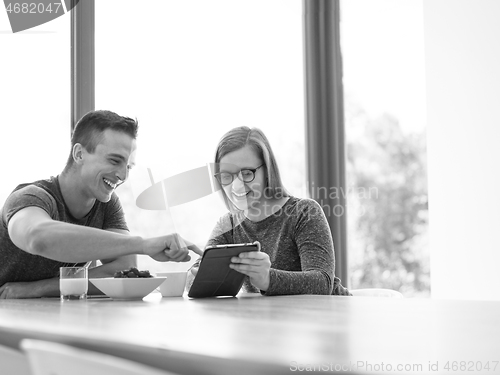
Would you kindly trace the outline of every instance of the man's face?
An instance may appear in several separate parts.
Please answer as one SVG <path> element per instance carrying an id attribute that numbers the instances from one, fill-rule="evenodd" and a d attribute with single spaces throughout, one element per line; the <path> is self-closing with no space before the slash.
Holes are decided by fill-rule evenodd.
<path id="1" fill-rule="evenodd" d="M 108 202 L 111 198 L 113 191 L 128 178 L 129 169 L 135 165 L 135 159 L 136 141 L 132 137 L 125 133 L 108 129 L 102 133 L 102 139 L 92 154 L 83 149 L 82 153 L 83 157 L 81 176 L 84 191 L 89 198 L 94 198 L 102 202 Z"/>

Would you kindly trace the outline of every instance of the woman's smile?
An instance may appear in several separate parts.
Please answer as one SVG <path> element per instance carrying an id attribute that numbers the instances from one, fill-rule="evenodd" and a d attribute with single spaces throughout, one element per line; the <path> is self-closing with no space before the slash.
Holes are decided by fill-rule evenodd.
<path id="1" fill-rule="evenodd" d="M 241 192 L 237 193 L 239 192 L 232 191 L 232 195 L 236 197 L 238 199 L 244 198 L 245 197 L 250 193 L 249 191 Z"/>

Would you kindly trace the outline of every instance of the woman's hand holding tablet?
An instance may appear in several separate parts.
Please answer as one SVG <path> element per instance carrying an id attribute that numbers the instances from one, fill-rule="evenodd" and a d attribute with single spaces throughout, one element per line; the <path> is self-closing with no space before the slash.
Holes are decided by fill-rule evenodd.
<path id="1" fill-rule="evenodd" d="M 251 252 L 241 252 L 238 256 L 231 258 L 231 264 L 228 266 L 232 269 L 249 276 L 250 278 L 250 282 L 257 288 L 265 292 L 268 289 L 270 281 L 269 271 L 271 266 L 271 262 L 268 254 L 258 251 L 253 251 Z"/>

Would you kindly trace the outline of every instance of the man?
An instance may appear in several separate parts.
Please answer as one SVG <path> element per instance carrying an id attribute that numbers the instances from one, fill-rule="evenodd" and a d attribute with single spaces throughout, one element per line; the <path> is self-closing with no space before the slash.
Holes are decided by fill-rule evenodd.
<path id="1" fill-rule="evenodd" d="M 95 111 L 87 114 L 76 124 L 71 143 L 71 151 L 65 168 L 59 176 L 18 186 L 7 199 L 0 213 L 0 298 L 32 298 L 59 295 L 58 267 L 79 264 L 98 259 L 103 264 L 89 270 L 89 278 L 110 277 L 118 270 L 123 270 L 135 265 L 135 254 L 146 254 L 158 261 L 170 261 L 183 262 L 189 260 L 188 248 L 201 255 L 200 250 L 194 245 L 186 246 L 181 237 L 175 234 L 146 239 L 129 235 L 122 208 L 114 190 L 127 179 L 129 170 L 134 164 L 138 125 L 136 121 L 109 111 Z M 95 287 L 89 284 L 89 293 L 100 293 Z"/>

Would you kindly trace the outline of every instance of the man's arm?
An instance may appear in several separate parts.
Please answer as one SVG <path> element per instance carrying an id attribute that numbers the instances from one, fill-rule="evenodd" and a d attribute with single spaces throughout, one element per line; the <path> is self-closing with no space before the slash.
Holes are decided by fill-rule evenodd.
<path id="1" fill-rule="evenodd" d="M 100 259 L 100 261 L 103 265 L 92 268 L 91 270 L 93 270 L 92 277 L 108 277 L 113 276 L 116 271 L 128 269 L 132 267 L 137 267 L 137 256 L 134 254 L 115 258 Z M 127 230 L 117 229 L 114 228 L 110 229 L 106 229 L 107 231 L 124 235 L 129 236 L 130 234 Z M 91 275 L 89 269 L 89 277 Z"/>
<path id="2" fill-rule="evenodd" d="M 25 298 L 56 297 L 60 296 L 59 277 L 31 282 L 13 282 L 0 286 L 0 299 Z M 100 278 L 113 276 L 116 271 L 128 269 L 131 267 L 136 267 L 136 255 L 127 255 L 112 259 L 100 259 L 102 265 L 89 269 L 88 274 L 88 278 Z M 100 295 L 104 294 L 89 281 L 88 286 L 88 295 Z M 109 229 L 107 231 L 128 235 L 128 231 L 116 229 Z"/>
<path id="3" fill-rule="evenodd" d="M 116 271 L 129 269 L 132 267 L 137 267 L 137 256 L 133 254 L 111 259 L 100 259 L 101 265 L 94 267 L 89 269 L 88 275 L 89 279 L 91 278 L 95 278 L 112 277 Z M 88 294 L 91 295 L 100 294 L 104 294 L 90 282 L 88 284 Z M 129 235 L 129 231 L 118 229 L 106 229 L 108 231 L 125 235 Z"/>
<path id="4" fill-rule="evenodd" d="M 10 282 L 0 286 L 0 299 L 28 298 L 51 297 L 58 297 L 60 294 L 59 277 L 29 282 Z M 89 279 L 94 278 L 111 277 L 118 270 L 124 270 L 136 265 L 136 255 L 129 255 L 110 260 L 101 260 L 102 265 L 89 269 L 88 274 Z M 88 295 L 100 295 L 104 294 L 89 281 L 88 286 Z"/>
<path id="5" fill-rule="evenodd" d="M 60 293 L 59 288 L 59 278 L 54 278 L 30 282 L 11 282 L 0 286 L 0 299 L 17 298 L 58 297 Z M 136 265 L 136 256 L 132 254 L 113 258 L 101 259 L 102 265 L 89 270 L 89 278 L 111 277 L 118 270 L 124 270 Z M 97 229 L 93 229 L 98 232 L 111 232 L 123 236 L 127 236 L 128 232 L 123 230 L 111 229 L 105 231 Z M 179 257 L 176 253 L 176 249 L 168 250 L 164 251 L 166 257 L 171 258 L 166 260 L 173 260 Z M 89 282 L 88 294 L 102 294 L 102 292 Z M 190 248 L 197 253 L 202 253 L 195 245 L 189 244 L 188 248 Z M 20 211 L 14 215 L 9 224 L 9 233 L 11 229 L 11 222 Z M 13 225 L 13 231 L 21 230 Z M 40 211 L 46 215 L 42 209 L 34 208 Z M 23 223 L 18 223 L 15 225 L 20 225 Z M 21 215 L 18 220 L 22 219 Z M 19 235 L 18 231 L 15 235 Z M 17 243 L 13 240 L 18 247 Z"/>
<path id="6" fill-rule="evenodd" d="M 180 236 L 175 234 L 145 239 L 139 236 L 130 236 L 119 233 L 71 224 L 52 220 L 44 210 L 37 207 L 27 207 L 17 212 L 10 220 L 8 224 L 8 229 L 11 240 L 19 248 L 29 253 L 64 262 L 83 262 L 100 259 L 114 259 L 124 255 L 139 254 L 146 254 L 158 261 L 187 261 L 191 258 L 188 253 L 188 248 L 199 253 L 199 249 L 192 245 L 184 247 L 179 246 Z"/>

